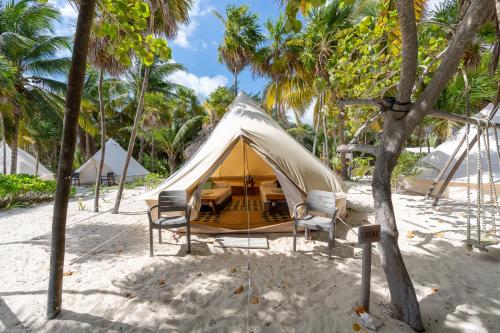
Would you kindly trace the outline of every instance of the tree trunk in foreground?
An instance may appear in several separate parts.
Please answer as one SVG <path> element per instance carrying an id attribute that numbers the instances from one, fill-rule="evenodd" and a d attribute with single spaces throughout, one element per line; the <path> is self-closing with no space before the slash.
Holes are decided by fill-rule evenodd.
<path id="1" fill-rule="evenodd" d="M 128 148 L 127 155 L 124 167 L 120 180 L 119 188 L 117 194 L 113 210 L 113 214 L 117 214 L 119 209 L 120 204 L 129 164 L 133 151 L 138 128 L 140 123 L 144 104 L 144 99 L 148 84 L 150 71 L 150 67 L 146 66 L 145 68 L 143 80 L 141 89 L 135 118 L 133 128 L 131 134 Z"/>
<path id="2" fill-rule="evenodd" d="M 21 117 L 19 113 L 21 111 L 16 107 L 15 106 L 14 115 L 14 133 L 11 146 L 11 163 L 10 174 L 17 174 L 17 167 L 18 151 L 19 129 L 20 117 Z"/>
<path id="3" fill-rule="evenodd" d="M 76 142 L 78 121 L 86 68 L 86 63 L 91 29 L 95 10 L 96 0 L 80 0 L 79 5 L 79 11 L 73 48 L 72 60 L 68 80 L 65 105 L 65 111 L 60 156 L 57 177 L 57 184 L 55 196 L 53 215 L 51 239 L 50 273 L 49 278 L 47 310 L 47 319 L 53 319 L 61 312 L 62 298 L 63 276 L 65 249 L 65 237 L 67 213 L 67 209 L 71 185 L 71 176 Z"/>
<path id="4" fill-rule="evenodd" d="M 104 72 L 104 68 L 100 68 L 98 87 L 99 109 L 100 116 L 101 138 L 101 151 L 99 164 L 96 179 L 95 191 L 94 200 L 94 212 L 99 212 L 99 195 L 100 191 L 101 177 L 104 165 L 106 137 L 105 116 L 104 102 L 103 100 L 102 89 Z"/>
<path id="5" fill-rule="evenodd" d="M 431 113 L 433 107 L 449 81 L 455 74 L 465 49 L 472 40 L 488 13 L 486 9 L 491 0 L 475 0 L 470 4 L 465 16 L 457 27 L 441 63 L 435 72 L 431 80 L 416 102 L 411 105 L 408 113 L 385 111 L 385 119 L 381 142 L 376 160 L 372 183 L 376 223 L 381 224 L 381 239 L 379 245 L 379 251 L 382 265 L 388 282 L 391 298 L 391 304 L 396 318 L 405 322 L 416 331 L 424 331 L 423 325 L 418 302 L 413 285 L 404 263 L 398 244 L 398 233 L 391 196 L 391 188 L 390 179 L 405 142 L 409 136 L 426 115 Z M 401 76 L 396 99 L 400 107 L 408 102 L 415 82 L 418 52 L 418 41 L 414 11 L 413 0 L 398 0 L 397 7 L 402 36 L 402 55 Z"/>

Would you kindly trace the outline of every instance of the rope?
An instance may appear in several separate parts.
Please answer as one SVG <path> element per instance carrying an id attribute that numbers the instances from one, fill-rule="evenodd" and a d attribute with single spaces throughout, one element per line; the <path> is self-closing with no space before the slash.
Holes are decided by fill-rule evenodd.
<path id="1" fill-rule="evenodd" d="M 489 121 L 485 131 L 483 131 L 483 137 L 485 145 L 487 156 L 488 170 L 490 193 L 489 203 L 491 204 L 490 217 L 491 230 L 492 234 L 496 236 L 496 211 L 494 211 L 498 209 L 498 203 L 496 190 L 494 182 L 492 167 L 490 149 L 490 141 L 488 127 L 489 129 Z"/>
<path id="2" fill-rule="evenodd" d="M 471 187 L 470 180 L 471 182 L 470 171 L 471 166 L 470 163 L 470 140 L 469 136 L 470 132 L 470 125 L 468 122 L 466 125 L 466 163 L 467 185 L 467 242 L 470 243 L 471 241 L 471 223 L 470 218 L 472 213 L 471 208 Z"/>
<path id="3" fill-rule="evenodd" d="M 248 283 L 247 306 L 247 320 L 246 325 L 247 329 L 247 333 L 250 332 L 250 315 L 251 293 L 251 266 L 250 243 L 250 236 L 251 238 L 250 229 L 250 220 L 248 202 L 247 180 L 246 171 L 248 161 L 247 156 L 246 145 L 243 140 L 243 164 L 244 186 L 245 206 L 247 218 L 247 255 L 248 261 L 247 265 L 248 273 Z"/>
<path id="4" fill-rule="evenodd" d="M 476 213 L 477 219 L 476 223 L 477 231 L 477 242 L 479 246 L 481 243 L 481 220 L 482 192 L 481 190 L 482 186 L 482 182 L 481 153 L 481 129 L 479 121 L 477 121 L 477 145 L 478 149 L 477 162 L 477 209 Z"/>

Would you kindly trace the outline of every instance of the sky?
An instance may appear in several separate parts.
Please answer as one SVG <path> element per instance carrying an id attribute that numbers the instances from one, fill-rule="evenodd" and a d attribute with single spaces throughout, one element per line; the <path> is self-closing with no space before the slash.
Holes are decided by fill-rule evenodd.
<path id="1" fill-rule="evenodd" d="M 264 34 L 267 33 L 263 27 L 264 22 L 269 19 L 276 19 L 283 10 L 278 0 L 254 0 L 250 1 L 228 0 L 196 0 L 190 11 L 190 20 L 189 24 L 181 26 L 176 39 L 169 41 L 174 61 L 183 64 L 187 71 L 174 73 L 169 79 L 174 82 L 184 85 L 194 90 L 202 101 L 214 90 L 220 86 L 231 86 L 233 82 L 232 75 L 223 64 L 218 63 L 217 47 L 222 41 L 224 29 L 223 24 L 214 14 L 214 10 L 224 14 L 226 6 L 231 4 L 238 5 L 248 4 L 250 11 L 257 14 Z M 73 35 L 75 28 L 77 13 L 68 0 L 49 0 L 62 14 L 61 23 L 56 26 L 57 33 L 61 35 Z M 238 80 L 239 88 L 247 93 L 257 93 L 262 92 L 266 83 L 266 79 L 253 76 L 248 68 L 240 73 Z M 312 124 L 312 107 L 304 115 L 303 121 Z M 433 8 L 440 0 L 429 0 L 429 8 Z"/>

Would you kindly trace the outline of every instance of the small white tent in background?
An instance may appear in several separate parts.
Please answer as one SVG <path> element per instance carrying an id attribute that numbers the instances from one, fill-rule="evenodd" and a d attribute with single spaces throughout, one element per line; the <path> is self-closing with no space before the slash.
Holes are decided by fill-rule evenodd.
<path id="1" fill-rule="evenodd" d="M 422 194 L 426 194 L 433 181 L 444 166 L 466 132 L 466 126 L 463 126 L 458 133 L 438 146 L 435 150 L 420 160 L 421 165 L 420 172 L 414 179 L 407 184 L 408 189 Z M 467 200 L 467 164 L 465 159 L 460 165 L 443 194 L 443 196 L 457 200 Z M 488 133 L 490 144 L 490 153 L 492 165 L 493 178 L 496 188 L 497 193 L 500 194 L 500 165 L 496 149 L 495 136 L 495 129 L 489 128 Z M 477 142 L 470 151 L 470 175 L 472 199 L 476 200 L 478 162 L 478 147 Z M 487 158 L 487 152 L 483 139 L 481 139 L 481 163 L 483 191 L 485 195 L 489 195 L 489 176 Z M 486 119 L 494 108 L 493 104 L 489 105 L 473 117 Z M 470 141 L 475 135 L 477 130 L 477 126 L 470 126 Z M 455 158 L 455 162 L 466 149 L 465 142 Z M 450 166 L 438 184 L 439 188 L 443 181 L 448 175 L 452 167 Z M 500 123 L 500 111 L 492 119 L 492 123 Z"/>
<path id="2" fill-rule="evenodd" d="M 107 173 L 112 172 L 115 174 L 116 180 L 118 182 L 123 170 L 127 154 L 127 153 L 117 142 L 110 138 L 106 143 L 104 165 L 102 173 L 102 176 L 106 176 Z M 74 172 L 79 172 L 80 184 L 88 184 L 95 183 L 101 154 L 101 150 L 99 150 L 87 161 Z M 147 170 L 132 157 L 129 164 L 126 181 L 132 181 L 137 178 L 141 178 L 149 174 L 149 171 Z"/>
<path id="3" fill-rule="evenodd" d="M 19 148 L 18 147 L 17 164 L 17 174 L 23 174 L 37 175 L 41 178 L 47 180 L 54 180 L 54 174 L 39 162 L 38 169 L 38 173 L 36 174 L 36 158 L 27 152 Z M 10 174 L 11 158 L 12 151 L 10 147 L 6 143 L 5 145 L 7 174 Z M 0 141 L 0 174 L 3 174 L 4 143 Z"/>

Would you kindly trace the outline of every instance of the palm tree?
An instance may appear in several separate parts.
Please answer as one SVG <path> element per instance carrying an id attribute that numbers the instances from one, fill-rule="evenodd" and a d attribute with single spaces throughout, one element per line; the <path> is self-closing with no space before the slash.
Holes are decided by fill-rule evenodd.
<path id="1" fill-rule="evenodd" d="M 274 109 L 278 116 L 284 117 L 284 109 L 281 104 L 280 97 L 282 88 L 282 84 L 285 78 L 292 75 L 293 71 L 292 64 L 296 63 L 298 52 L 297 48 L 290 44 L 293 36 L 286 28 L 284 15 L 280 15 L 276 22 L 270 20 L 266 21 L 265 26 L 267 30 L 267 38 L 268 44 L 258 49 L 252 59 L 251 66 L 254 73 L 261 76 L 267 76 L 272 82 L 265 88 L 265 97 L 267 109 L 271 109 L 274 103 Z"/>
<path id="2" fill-rule="evenodd" d="M 7 100 L 12 106 L 13 124 L 11 168 L 11 173 L 15 174 L 17 169 L 17 150 L 19 138 L 19 130 L 22 118 L 28 116 L 27 111 L 33 103 L 45 102 L 51 112 L 55 114 L 62 114 L 63 99 L 57 94 L 65 89 L 65 84 L 57 79 L 64 77 L 68 70 L 70 62 L 68 58 L 57 58 L 58 53 L 69 49 L 69 38 L 55 36 L 54 24 L 60 15 L 58 11 L 49 5 L 27 0 L 16 2 L 12 0 L 4 3 L 0 1 L 0 53 L 16 67 L 15 91 Z"/>
<path id="3" fill-rule="evenodd" d="M 107 45 L 109 41 L 107 38 L 99 37 L 94 33 L 91 37 L 89 48 L 89 60 L 95 67 L 99 69 L 98 90 L 100 127 L 101 131 L 101 154 L 96 179 L 94 199 L 94 212 L 99 212 L 99 196 L 102 172 L 104 167 L 106 135 L 105 112 L 105 108 L 103 94 L 103 85 L 105 72 L 111 75 L 116 76 L 125 71 L 125 68 L 113 55 L 109 54 Z M 96 24 L 99 25 L 100 21 Z"/>
<path id="4" fill-rule="evenodd" d="M 14 66 L 7 60 L 4 56 L 0 55 L 0 125 L 2 148 L 3 151 L 2 154 L 3 157 L 1 162 L 2 166 L 3 174 L 7 174 L 6 155 L 6 131 L 4 123 L 4 117 L 8 114 L 10 114 L 9 104 L 7 103 L 8 97 L 14 93 L 15 89 L 14 83 L 16 74 Z"/>
<path id="5" fill-rule="evenodd" d="M 234 80 L 233 87 L 236 95 L 238 90 L 237 76 L 250 62 L 255 52 L 257 47 L 263 40 L 257 21 L 257 15 L 250 13 L 248 5 L 237 7 L 233 5 L 226 6 L 226 18 L 218 12 L 213 13 L 221 20 L 225 27 L 224 38 L 222 44 L 218 47 L 219 62 L 224 63 L 234 76 Z"/>

